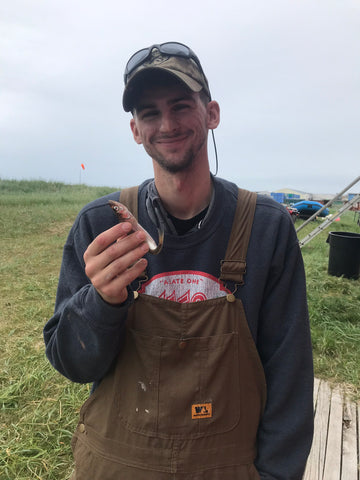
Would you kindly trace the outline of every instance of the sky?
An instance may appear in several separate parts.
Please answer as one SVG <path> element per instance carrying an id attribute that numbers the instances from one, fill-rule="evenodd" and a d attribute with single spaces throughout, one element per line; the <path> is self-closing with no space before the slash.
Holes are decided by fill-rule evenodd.
<path id="1" fill-rule="evenodd" d="M 122 110 L 123 72 L 128 59 L 136 50 L 158 43 L 178 41 L 188 45 L 197 53 L 209 81 L 212 98 L 220 102 L 221 122 L 215 133 L 219 162 L 218 176 L 233 181 L 241 187 L 257 191 L 291 188 L 311 193 L 338 193 L 360 175 L 360 2 L 355 0 L 184 0 L 177 2 L 162 0 L 129 2 L 117 0 L 10 0 L 0 5 L 0 179 L 56 181 L 119 188 L 138 184 L 153 176 L 152 163 L 142 147 L 134 142 L 129 125 L 131 115 Z M 209 135 L 209 154 L 211 170 L 215 171 L 214 149 Z M 360 181 L 349 191 L 360 192 Z"/>

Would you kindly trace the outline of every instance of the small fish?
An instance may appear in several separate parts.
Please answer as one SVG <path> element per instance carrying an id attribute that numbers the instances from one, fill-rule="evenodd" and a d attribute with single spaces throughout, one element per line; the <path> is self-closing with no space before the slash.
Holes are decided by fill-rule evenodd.
<path id="1" fill-rule="evenodd" d="M 156 243 L 147 231 L 138 223 L 136 219 L 133 215 L 127 208 L 127 207 L 117 201 L 109 200 L 109 204 L 117 216 L 119 222 L 129 222 L 132 226 L 133 231 L 143 231 L 146 236 L 146 241 L 149 246 L 149 252 L 154 255 L 158 254 L 162 250 L 164 239 L 164 231 L 158 229 L 159 241 L 158 246 Z"/>

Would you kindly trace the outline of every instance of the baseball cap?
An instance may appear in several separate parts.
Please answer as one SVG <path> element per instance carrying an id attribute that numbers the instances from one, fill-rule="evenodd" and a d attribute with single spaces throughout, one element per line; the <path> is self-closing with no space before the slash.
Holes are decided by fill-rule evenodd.
<path id="1" fill-rule="evenodd" d="M 185 45 L 178 42 L 169 42 L 161 44 L 156 44 L 138 51 L 129 60 L 126 67 L 124 77 L 125 88 L 123 95 L 123 107 L 126 112 L 131 111 L 135 103 L 138 92 L 139 80 L 146 75 L 150 75 L 156 72 L 164 72 L 175 77 L 188 87 L 192 92 L 199 92 L 202 90 L 211 98 L 208 82 L 200 63 L 199 59 L 191 49 Z"/>

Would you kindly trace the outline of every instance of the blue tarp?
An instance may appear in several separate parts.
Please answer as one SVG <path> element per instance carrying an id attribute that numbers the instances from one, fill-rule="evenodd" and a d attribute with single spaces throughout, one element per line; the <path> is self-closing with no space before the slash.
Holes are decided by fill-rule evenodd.
<path id="1" fill-rule="evenodd" d="M 293 205 L 299 212 L 301 216 L 309 216 L 313 215 L 316 211 L 320 210 L 323 206 L 320 202 L 312 201 L 301 201 L 294 204 Z M 329 209 L 327 208 L 321 212 L 320 216 L 324 217 L 328 215 L 329 213 Z"/>

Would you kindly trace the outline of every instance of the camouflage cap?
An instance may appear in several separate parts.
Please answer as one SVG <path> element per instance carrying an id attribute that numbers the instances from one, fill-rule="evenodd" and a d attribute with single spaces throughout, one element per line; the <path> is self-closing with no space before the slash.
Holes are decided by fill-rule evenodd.
<path id="1" fill-rule="evenodd" d="M 202 89 L 211 98 L 208 82 L 204 73 L 197 63 L 191 58 L 186 58 L 169 54 L 163 54 L 155 46 L 151 52 L 150 56 L 145 59 L 145 61 L 138 66 L 127 76 L 123 96 L 123 107 L 126 112 L 132 111 L 138 90 L 136 81 L 144 74 L 151 75 L 151 72 L 157 72 L 162 71 L 174 76 L 186 85 L 192 92 L 200 92 Z"/>

